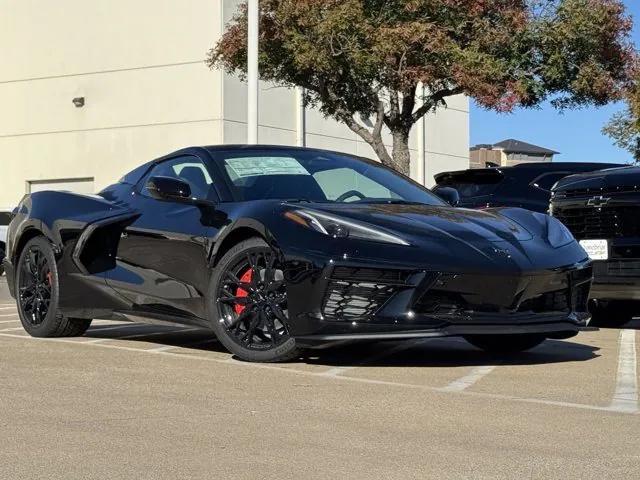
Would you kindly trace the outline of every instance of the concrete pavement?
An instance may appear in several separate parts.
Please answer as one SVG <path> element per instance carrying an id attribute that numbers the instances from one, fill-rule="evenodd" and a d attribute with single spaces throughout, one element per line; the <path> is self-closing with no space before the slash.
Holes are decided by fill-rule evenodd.
<path id="1" fill-rule="evenodd" d="M 21 328 L 12 302 L 4 295 L 0 300 L 0 478 L 102 479 L 247 478 L 414 478 L 418 479 L 519 478 L 634 478 L 640 476 L 640 417 L 638 413 L 636 323 L 625 330 L 587 332 L 570 341 L 550 341 L 531 351 L 511 358 L 492 357 L 457 339 L 371 344 L 315 351 L 299 361 L 281 365 L 248 364 L 234 360 L 205 331 L 97 321 L 83 338 L 56 340 L 31 339 Z"/>

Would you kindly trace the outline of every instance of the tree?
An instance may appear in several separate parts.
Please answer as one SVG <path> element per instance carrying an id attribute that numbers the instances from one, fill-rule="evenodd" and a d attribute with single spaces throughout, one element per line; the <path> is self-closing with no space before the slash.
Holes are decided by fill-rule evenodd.
<path id="1" fill-rule="evenodd" d="M 604 127 L 603 132 L 612 138 L 615 145 L 626 150 L 631 153 L 634 159 L 635 163 L 640 163 L 640 68 L 636 67 L 629 83 L 624 92 L 625 108 L 620 112 L 614 115 L 610 122 Z"/>
<path id="2" fill-rule="evenodd" d="M 410 166 L 409 135 L 412 126 L 426 114 L 446 105 L 447 97 L 465 93 L 483 107 L 501 112 L 511 112 L 516 106 L 533 107 L 548 99 L 558 108 L 605 104 L 619 96 L 621 85 L 626 81 L 628 64 L 633 55 L 629 34 L 632 24 L 619 0 L 261 0 L 260 73 L 262 79 L 281 85 L 304 87 L 306 104 L 317 107 L 324 115 L 341 121 L 370 145 L 383 163 L 408 175 Z M 208 63 L 211 68 L 221 67 L 242 77 L 246 72 L 246 51 L 247 29 L 246 4 L 243 4 L 218 43 L 208 54 Z M 390 131 L 393 140 L 391 153 L 383 144 L 383 127 Z M 368 125 L 362 119 L 373 118 Z"/>

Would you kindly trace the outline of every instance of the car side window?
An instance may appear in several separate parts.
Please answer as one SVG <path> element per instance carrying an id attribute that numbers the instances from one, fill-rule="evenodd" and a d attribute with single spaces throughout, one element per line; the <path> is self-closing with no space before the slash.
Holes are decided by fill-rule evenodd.
<path id="1" fill-rule="evenodd" d="M 211 175 L 205 164 L 198 157 L 192 156 L 181 156 L 164 161 L 154 166 L 147 174 L 143 180 L 142 194 L 145 196 L 150 196 L 146 185 L 151 177 L 160 176 L 174 178 L 189 184 L 191 191 L 191 196 L 196 199 L 213 200 L 216 196 Z"/>

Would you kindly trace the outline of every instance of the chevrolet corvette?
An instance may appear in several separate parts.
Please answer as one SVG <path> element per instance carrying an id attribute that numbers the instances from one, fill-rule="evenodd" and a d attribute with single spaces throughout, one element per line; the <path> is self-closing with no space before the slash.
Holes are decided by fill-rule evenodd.
<path id="1" fill-rule="evenodd" d="M 231 352 L 242 360 L 272 362 L 293 359 L 304 349 L 341 341 L 382 340 L 461 336 L 479 348 L 499 352 L 516 352 L 533 348 L 548 338 L 561 339 L 575 336 L 588 320 L 587 301 L 593 272 L 587 254 L 558 219 L 517 208 L 475 210 L 451 207 L 429 190 L 377 162 L 324 150 L 270 146 L 218 146 L 187 148 L 142 165 L 94 196 L 54 191 L 32 193 L 22 199 L 9 224 L 5 265 L 10 291 L 15 298 L 23 328 L 34 337 L 83 336 L 94 318 L 195 326 L 207 329 Z"/>

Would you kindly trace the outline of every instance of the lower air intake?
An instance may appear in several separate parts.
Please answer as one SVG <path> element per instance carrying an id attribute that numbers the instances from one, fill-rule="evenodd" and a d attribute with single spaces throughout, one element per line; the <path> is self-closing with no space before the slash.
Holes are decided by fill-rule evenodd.
<path id="1" fill-rule="evenodd" d="M 323 305 L 323 315 L 327 320 L 340 321 L 365 320 L 373 315 L 402 288 L 406 285 L 411 272 L 395 270 L 343 267 L 336 267 L 333 272 L 327 288 Z"/>

